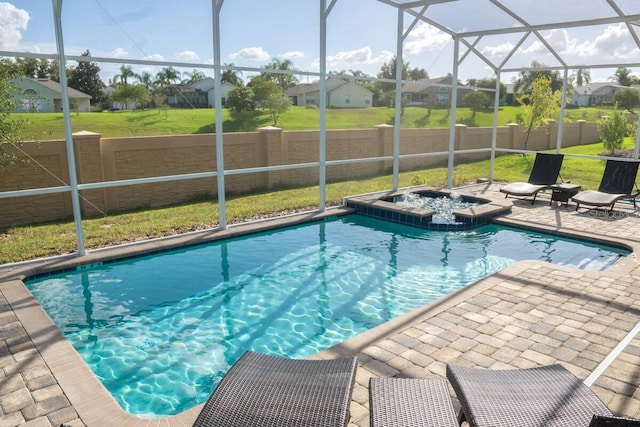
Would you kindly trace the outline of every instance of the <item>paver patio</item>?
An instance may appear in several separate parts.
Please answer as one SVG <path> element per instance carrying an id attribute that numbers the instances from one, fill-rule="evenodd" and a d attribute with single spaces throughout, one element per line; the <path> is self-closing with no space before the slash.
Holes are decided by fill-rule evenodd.
<path id="1" fill-rule="evenodd" d="M 499 221 L 516 225 L 541 227 L 555 232 L 572 234 L 595 240 L 614 240 L 635 249 L 634 253 L 605 272 L 584 271 L 536 261 L 519 262 L 450 296 L 378 327 L 316 356 L 324 358 L 344 353 L 357 354 L 359 363 L 351 410 L 351 426 L 368 426 L 368 381 L 371 376 L 444 377 L 446 363 L 501 369 L 529 367 L 558 362 L 582 379 L 586 379 L 640 321 L 640 263 L 637 259 L 640 246 L 640 215 L 629 203 L 618 204 L 612 216 L 599 212 L 576 213 L 572 204 L 568 208 L 548 205 L 549 195 L 542 194 L 534 206 L 525 201 L 515 201 L 512 213 Z M 0 268 L 0 425 L 58 426 L 62 423 L 72 426 L 137 425 L 181 426 L 192 424 L 198 407 L 175 417 L 145 421 L 125 414 L 112 399 L 16 277 L 20 269 Z M 634 336 L 624 349 L 591 387 L 615 414 L 640 418 L 640 339 Z M 478 194 L 497 193 L 498 186 L 481 184 L 463 188 L 460 192 Z"/>

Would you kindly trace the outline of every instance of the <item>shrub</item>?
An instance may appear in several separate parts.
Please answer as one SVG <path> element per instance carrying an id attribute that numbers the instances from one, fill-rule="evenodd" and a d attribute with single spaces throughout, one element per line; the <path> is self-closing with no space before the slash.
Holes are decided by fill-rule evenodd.
<path id="1" fill-rule="evenodd" d="M 599 134 L 604 146 L 612 154 L 614 154 L 615 150 L 621 148 L 624 140 L 624 137 L 629 135 L 630 130 L 627 118 L 625 113 L 617 109 L 617 105 L 610 116 L 605 116 L 597 122 L 597 127 Z"/>

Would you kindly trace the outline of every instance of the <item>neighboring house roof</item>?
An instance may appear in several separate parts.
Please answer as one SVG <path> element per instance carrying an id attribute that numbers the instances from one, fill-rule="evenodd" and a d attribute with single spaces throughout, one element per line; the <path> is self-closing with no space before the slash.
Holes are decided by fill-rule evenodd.
<path id="1" fill-rule="evenodd" d="M 28 80 L 42 86 L 47 88 L 59 94 L 62 94 L 62 89 L 60 83 L 49 79 L 23 78 L 15 80 L 15 84 L 19 86 L 19 82 L 21 79 Z M 84 98 L 91 99 L 91 96 L 75 89 L 68 87 L 68 93 L 69 97 L 74 98 Z"/>
<path id="2" fill-rule="evenodd" d="M 291 88 L 286 89 L 284 92 L 285 96 L 295 96 L 319 91 L 319 82 L 312 83 L 307 83 L 299 84 Z M 362 90 L 372 93 L 372 92 L 361 85 L 354 82 L 339 78 L 330 76 L 327 78 L 327 82 L 330 82 L 330 87 L 327 87 L 327 91 L 330 93 L 340 88 L 355 84 L 359 86 Z"/>
<path id="3" fill-rule="evenodd" d="M 214 90 L 215 86 L 215 79 L 208 77 L 191 84 L 180 83 L 178 84 L 172 84 L 166 87 L 170 91 L 173 90 L 178 91 L 183 93 L 200 91 L 207 92 Z M 228 87 L 232 88 L 236 86 L 224 81 L 221 85 L 221 88 Z"/>
<path id="4" fill-rule="evenodd" d="M 444 77 L 420 79 L 418 80 L 404 83 L 402 87 L 402 93 L 420 93 L 435 85 L 452 84 L 452 76 L 444 76 Z"/>
<path id="5" fill-rule="evenodd" d="M 623 86 L 618 84 L 607 82 L 593 82 L 595 83 L 590 83 L 586 85 L 576 87 L 575 92 L 581 95 L 587 95 L 596 94 L 606 88 L 610 88 L 618 90 L 621 89 L 628 88 L 627 86 Z"/>
<path id="6" fill-rule="evenodd" d="M 319 90 L 319 83 L 302 83 L 304 84 L 299 84 L 291 88 L 286 89 L 283 93 L 287 96 L 294 96 L 312 92 Z"/>

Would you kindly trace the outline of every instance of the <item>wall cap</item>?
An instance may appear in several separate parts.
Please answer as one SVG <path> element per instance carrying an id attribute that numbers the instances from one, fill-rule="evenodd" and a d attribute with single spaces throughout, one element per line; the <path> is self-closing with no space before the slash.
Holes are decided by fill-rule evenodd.
<path id="1" fill-rule="evenodd" d="M 101 134 L 99 133 L 88 131 L 83 130 L 83 131 L 76 132 L 71 135 L 75 136 L 101 136 Z"/>

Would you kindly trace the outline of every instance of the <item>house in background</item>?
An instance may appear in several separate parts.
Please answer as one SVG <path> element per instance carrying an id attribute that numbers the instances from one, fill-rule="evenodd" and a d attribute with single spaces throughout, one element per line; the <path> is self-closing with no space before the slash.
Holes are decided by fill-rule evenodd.
<path id="1" fill-rule="evenodd" d="M 342 78 L 334 77 L 328 77 L 326 82 L 327 98 L 327 106 L 339 108 L 363 108 L 372 106 L 373 93 L 359 84 Z M 318 106 L 320 93 L 319 86 L 319 81 L 314 83 L 297 85 L 284 91 L 285 96 L 291 99 L 293 105 L 304 106 Z"/>
<path id="2" fill-rule="evenodd" d="M 173 84 L 165 87 L 161 90 L 166 94 L 168 105 L 175 108 L 213 108 L 215 96 L 215 79 L 208 77 L 191 84 Z M 222 105 L 224 106 L 229 92 L 236 87 L 228 82 L 221 83 L 221 97 Z"/>
<path id="3" fill-rule="evenodd" d="M 453 79 L 451 75 L 442 77 L 430 79 L 421 79 L 414 81 L 408 82 L 402 85 L 402 94 L 406 104 L 414 106 L 419 105 L 444 106 L 451 104 L 452 94 L 452 87 Z M 457 96 L 457 104 L 461 106 L 464 95 L 469 89 L 459 84 Z"/>
<path id="4" fill-rule="evenodd" d="M 215 81 L 212 77 L 208 77 L 194 83 L 190 85 L 193 89 L 201 91 L 206 93 L 207 97 L 207 106 L 214 109 L 215 89 Z M 228 96 L 229 92 L 235 88 L 233 84 L 226 82 L 221 82 L 221 98 L 222 106 L 226 105 L 226 99 Z"/>
<path id="5" fill-rule="evenodd" d="M 17 88 L 17 93 L 11 98 L 17 107 L 12 112 L 62 112 L 62 89 L 60 83 L 49 79 L 39 79 L 22 77 L 20 78 L 11 79 L 11 83 Z M 72 88 L 68 88 L 68 94 L 72 111 L 85 112 L 89 112 L 91 96 Z"/>
<path id="6" fill-rule="evenodd" d="M 569 105 L 582 106 L 588 106 L 613 105 L 613 95 L 619 90 L 628 88 L 629 87 L 609 82 L 602 82 L 600 83 L 590 83 L 586 85 L 576 87 L 569 102 Z"/>

